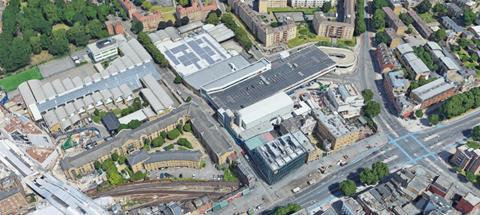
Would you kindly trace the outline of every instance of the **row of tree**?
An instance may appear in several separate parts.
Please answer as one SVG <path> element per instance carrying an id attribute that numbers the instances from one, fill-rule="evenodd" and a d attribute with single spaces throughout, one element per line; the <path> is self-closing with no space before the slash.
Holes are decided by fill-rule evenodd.
<path id="1" fill-rule="evenodd" d="M 6 7 L 2 17 L 3 23 L 3 31 L 0 35 L 0 66 L 9 73 L 29 64 L 31 54 L 37 54 L 46 49 L 51 55 L 61 55 L 66 54 L 69 50 L 69 42 L 77 46 L 85 46 L 90 39 L 96 39 L 108 36 L 103 23 L 108 15 L 116 12 L 112 8 L 109 3 L 105 3 L 96 5 L 89 1 L 79 0 L 72 0 L 67 3 L 62 0 L 27 0 L 24 5 L 20 5 L 20 0 L 11 0 Z M 55 30 L 51 27 L 57 24 L 66 24 L 68 27 Z"/>
<path id="2" fill-rule="evenodd" d="M 441 115 L 448 119 L 458 116 L 466 112 L 471 109 L 480 107 L 480 87 L 476 87 L 466 92 L 458 94 L 453 96 L 448 99 L 441 105 L 440 110 Z"/>
<path id="3" fill-rule="evenodd" d="M 389 169 L 388 165 L 382 162 L 375 162 L 372 166 L 371 168 L 364 168 L 360 173 L 359 178 L 361 182 L 362 183 L 366 185 L 375 185 L 389 175 Z M 357 188 L 355 181 L 349 179 L 342 181 L 340 184 L 340 189 L 343 194 L 347 196 L 353 196 L 357 191 L 356 192 Z"/>
<path id="4" fill-rule="evenodd" d="M 364 99 L 364 102 L 365 106 L 363 108 L 363 112 L 365 116 L 371 119 L 372 119 L 378 115 L 381 111 L 381 107 L 379 103 L 373 100 L 373 91 L 370 90 L 370 89 L 366 89 L 362 91 L 362 95 Z"/>
<path id="5" fill-rule="evenodd" d="M 235 37 L 236 41 L 240 43 L 243 47 L 244 49 L 249 50 L 252 46 L 253 45 L 251 40 L 249 39 L 248 34 L 244 29 L 238 26 L 235 22 L 233 15 L 229 13 L 227 13 L 222 16 L 221 21 L 230 29 L 235 33 Z"/>
<path id="6" fill-rule="evenodd" d="M 366 31 L 365 15 L 364 4 L 365 6 L 365 1 L 363 0 L 358 0 L 356 6 L 356 14 L 354 35 L 357 36 L 358 36 Z"/>
<path id="7" fill-rule="evenodd" d="M 150 54 L 154 60 L 154 62 L 158 64 L 162 67 L 167 67 L 169 66 L 169 62 L 168 61 L 165 57 L 157 48 L 153 43 L 148 35 L 144 32 L 139 32 L 137 39 L 145 48 Z"/>

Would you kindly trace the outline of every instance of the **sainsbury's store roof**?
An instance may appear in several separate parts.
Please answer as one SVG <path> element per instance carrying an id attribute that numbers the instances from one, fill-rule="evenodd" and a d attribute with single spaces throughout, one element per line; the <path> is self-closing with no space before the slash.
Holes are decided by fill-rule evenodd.
<path id="1" fill-rule="evenodd" d="M 276 93 L 287 89 L 297 85 L 304 81 L 314 78 L 330 71 L 335 67 L 335 62 L 328 57 L 329 56 L 315 46 L 311 46 L 292 54 L 288 58 L 276 60 L 272 64 L 271 69 L 219 92 L 208 94 L 209 99 L 217 108 L 221 108 L 234 110 L 238 110 L 271 96 Z"/>

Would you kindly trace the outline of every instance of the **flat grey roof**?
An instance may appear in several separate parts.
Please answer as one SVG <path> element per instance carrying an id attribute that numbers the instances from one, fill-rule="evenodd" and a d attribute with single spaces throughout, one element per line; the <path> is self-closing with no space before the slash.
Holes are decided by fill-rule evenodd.
<path id="1" fill-rule="evenodd" d="M 153 163 L 163 161 L 179 160 L 196 161 L 200 161 L 201 155 L 202 154 L 198 151 L 179 150 L 167 151 L 159 151 L 152 153 L 148 153 L 143 150 L 136 152 L 128 157 L 127 159 L 130 165 L 134 165 L 141 162 L 149 163 Z"/>
<path id="2" fill-rule="evenodd" d="M 455 88 L 455 85 L 451 83 L 447 83 L 443 77 L 435 80 L 429 83 L 415 89 L 410 92 L 417 96 L 422 102 L 433 97 L 453 88 Z"/>
<path id="3" fill-rule="evenodd" d="M 238 69 L 244 68 L 250 64 L 242 55 L 237 55 L 230 58 L 213 65 L 207 68 L 187 76 L 183 78 L 188 84 L 196 90 L 199 90 L 203 86 L 228 74 L 232 73 L 232 64 Z"/>
<path id="4" fill-rule="evenodd" d="M 335 67 L 335 62 L 329 58 L 329 56 L 316 47 L 312 46 L 303 49 L 298 52 L 292 54 L 287 58 L 274 61 L 270 70 L 239 83 L 226 89 L 226 90 L 207 95 L 211 101 L 217 108 L 221 108 L 234 110 L 238 110 L 271 96 L 278 92 L 294 86 L 304 81 L 315 77 L 327 72 Z"/>
<path id="5" fill-rule="evenodd" d="M 158 100 L 165 108 L 169 108 L 173 107 L 174 103 L 174 102 L 167 93 L 153 76 L 148 74 L 149 75 L 143 76 L 141 80 L 144 85 L 151 90 Z"/>

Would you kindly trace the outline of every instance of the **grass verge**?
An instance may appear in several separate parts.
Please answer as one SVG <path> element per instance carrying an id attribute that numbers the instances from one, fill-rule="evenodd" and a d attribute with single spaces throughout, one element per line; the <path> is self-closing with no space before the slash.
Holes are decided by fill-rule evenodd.
<path id="1" fill-rule="evenodd" d="M 25 81 L 35 79 L 40 80 L 43 78 L 37 66 L 32 68 L 28 69 L 8 76 L 3 79 L 0 80 L 0 86 L 2 86 L 7 92 L 10 91 L 17 89 L 18 85 Z"/>

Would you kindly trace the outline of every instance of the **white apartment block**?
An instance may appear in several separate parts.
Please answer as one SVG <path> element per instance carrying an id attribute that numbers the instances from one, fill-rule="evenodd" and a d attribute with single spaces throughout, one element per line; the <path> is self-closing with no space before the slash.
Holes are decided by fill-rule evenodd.
<path id="1" fill-rule="evenodd" d="M 362 96 L 352 84 L 341 84 L 335 85 L 330 87 L 328 91 L 327 90 L 328 99 L 333 106 L 334 111 L 338 113 L 344 118 L 346 119 L 359 116 L 361 112 L 361 110 L 364 105 L 364 100 Z"/>
<path id="2" fill-rule="evenodd" d="M 119 43 L 127 40 L 126 39 L 123 35 L 116 35 L 114 36 L 106 39 L 100 40 L 94 43 L 87 45 L 88 52 L 91 57 L 94 61 L 95 62 L 99 62 L 104 60 L 109 59 L 118 55 L 118 51 Z"/>
<path id="3" fill-rule="evenodd" d="M 289 0 L 288 2 L 291 7 L 322 7 L 325 1 L 326 2 L 331 2 L 332 7 L 336 6 L 334 5 L 335 1 L 333 0 Z"/>

